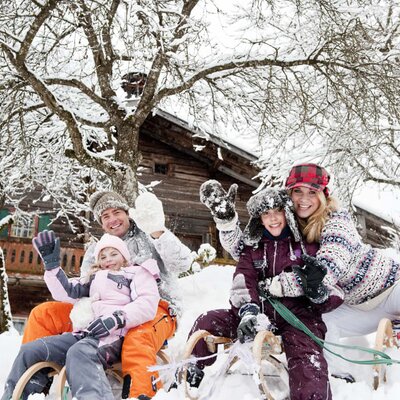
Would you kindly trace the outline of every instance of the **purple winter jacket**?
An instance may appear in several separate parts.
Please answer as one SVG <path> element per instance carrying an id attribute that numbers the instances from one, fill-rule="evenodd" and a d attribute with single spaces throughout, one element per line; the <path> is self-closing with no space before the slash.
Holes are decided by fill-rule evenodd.
<path id="1" fill-rule="evenodd" d="M 230 300 L 233 310 L 237 313 L 244 304 L 251 303 L 257 304 L 260 308 L 278 328 L 283 323 L 283 319 L 278 315 L 268 301 L 269 300 L 260 301 L 258 286 L 259 282 L 268 278 L 272 278 L 284 271 L 291 272 L 293 265 L 304 265 L 301 257 L 302 251 L 300 243 L 295 241 L 291 236 L 278 240 L 272 240 L 264 236 L 260 241 L 256 247 L 245 246 L 236 268 L 233 278 Z M 319 304 L 313 303 L 304 296 L 296 297 L 282 297 L 278 299 L 298 317 L 305 322 L 304 319 L 313 320 L 314 317 L 322 323 L 321 312 L 328 312 L 342 304 L 343 300 L 342 297 L 332 294 L 325 303 Z M 316 243 L 305 243 L 304 246 L 308 254 L 313 256 L 317 253 L 319 245 Z"/>

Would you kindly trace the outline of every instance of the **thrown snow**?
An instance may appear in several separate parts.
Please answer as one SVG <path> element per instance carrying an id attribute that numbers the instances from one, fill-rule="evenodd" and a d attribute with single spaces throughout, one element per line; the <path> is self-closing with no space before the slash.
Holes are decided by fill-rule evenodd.
<path id="1" fill-rule="evenodd" d="M 180 279 L 179 283 L 185 311 L 180 321 L 177 333 L 174 338 L 170 340 L 167 352 L 173 360 L 180 361 L 187 335 L 196 317 L 201 313 L 214 308 L 224 308 L 229 306 L 228 299 L 234 267 L 210 266 L 195 274 Z M 388 381 L 375 391 L 371 388 L 373 375 L 371 366 L 349 364 L 349 371 L 355 376 L 357 383 L 349 384 L 337 379 L 331 379 L 333 398 L 337 400 L 350 400 L 354 399 L 373 400 L 396 400 L 400 391 L 400 365 L 388 366 L 387 375 Z M 249 373 L 243 365 L 234 366 L 232 374 L 218 378 L 218 372 L 226 359 L 226 355 L 222 354 L 214 366 L 206 369 L 207 373 L 204 383 L 208 383 L 200 394 L 205 395 L 215 381 L 214 394 L 208 395 L 207 400 L 256 400 L 260 399 L 253 377 Z M 21 338 L 16 331 L 0 334 L 0 352 L 1 356 L 0 371 L 0 396 L 3 392 L 4 382 L 21 342 Z M 162 390 L 152 399 L 156 400 L 184 400 L 183 387 L 168 392 Z M 363 346 L 372 346 L 374 334 L 367 337 L 354 338 L 342 342 L 348 344 L 357 344 Z M 389 354 L 396 359 L 400 359 L 400 351 L 390 349 Z M 356 352 L 351 352 L 351 358 L 365 358 L 366 357 Z M 44 399 L 43 395 L 30 396 L 30 400 Z M 45 399 L 54 400 L 54 394 L 50 394 Z M 247 357 L 245 349 L 242 349 L 243 357 Z M 282 398 L 277 391 L 277 397 Z"/>

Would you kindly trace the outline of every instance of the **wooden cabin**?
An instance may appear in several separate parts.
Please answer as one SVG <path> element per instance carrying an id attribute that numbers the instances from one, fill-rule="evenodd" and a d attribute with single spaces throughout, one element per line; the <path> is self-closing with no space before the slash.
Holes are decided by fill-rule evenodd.
<path id="1" fill-rule="evenodd" d="M 357 227 L 360 234 L 365 242 L 377 248 L 387 248 L 391 247 L 398 248 L 399 242 L 400 227 L 396 226 L 392 221 L 383 218 L 357 205 L 355 207 L 355 215 L 358 223 Z"/>
<path id="2" fill-rule="evenodd" d="M 166 225 L 186 244 L 196 252 L 202 243 L 209 243 L 218 250 L 218 262 L 227 263 L 234 262 L 223 251 L 219 243 L 216 228 L 209 211 L 199 200 L 199 187 L 207 179 L 217 179 L 227 190 L 232 183 L 237 183 L 239 187 L 236 205 L 242 223 L 246 223 L 248 218 L 245 203 L 260 183 L 252 178 L 259 172 L 259 168 L 255 165 L 256 157 L 232 145 L 228 145 L 212 135 L 206 140 L 198 135 L 182 121 L 164 112 L 159 111 L 147 119 L 141 130 L 139 147 L 143 157 L 140 167 L 140 180 L 142 184 L 147 185 L 155 181 L 160 181 L 152 190 L 163 202 L 167 221 Z M 84 252 L 84 243 L 90 233 L 98 237 L 102 233 L 98 224 L 92 220 L 90 232 L 85 231 L 83 226 L 78 234 L 72 233 L 66 221 L 60 218 L 49 224 L 57 212 L 51 201 L 31 202 L 34 197 L 32 193 L 26 195 L 20 205 L 21 210 L 30 212 L 35 216 L 20 218 L 0 231 L 0 246 L 4 252 L 7 272 L 9 278 L 8 287 L 13 316 L 25 318 L 34 306 L 51 298 L 42 278 L 43 268 L 37 255 L 32 248 L 31 239 L 40 231 L 52 228 L 61 239 L 61 261 L 63 269 L 70 275 L 79 275 L 79 268 Z M 0 212 L 0 219 L 14 211 L 6 206 Z M 201 146 L 202 150 L 198 152 L 196 146 Z"/>

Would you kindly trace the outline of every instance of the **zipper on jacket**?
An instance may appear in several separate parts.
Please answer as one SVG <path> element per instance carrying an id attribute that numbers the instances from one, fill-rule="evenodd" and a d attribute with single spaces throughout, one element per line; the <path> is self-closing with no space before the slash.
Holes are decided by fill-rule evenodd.
<path id="1" fill-rule="evenodd" d="M 274 241 L 274 248 L 273 265 L 273 275 L 275 278 L 276 274 L 276 269 L 275 271 L 276 263 L 277 250 L 278 242 L 276 241 Z M 274 319 L 276 323 L 276 311 L 275 308 L 273 312 L 274 314 Z"/>

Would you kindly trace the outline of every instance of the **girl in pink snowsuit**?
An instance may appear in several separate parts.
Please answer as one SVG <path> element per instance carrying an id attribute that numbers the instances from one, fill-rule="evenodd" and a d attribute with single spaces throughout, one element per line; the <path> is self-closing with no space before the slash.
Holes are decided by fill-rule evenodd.
<path id="1" fill-rule="evenodd" d="M 22 345 L 7 379 L 2 400 L 10 399 L 16 384 L 24 372 L 31 366 L 40 361 L 52 361 L 66 366 L 67 377 L 73 397 L 79 400 L 96 400 L 100 399 L 113 400 L 114 396 L 107 378 L 104 369 L 119 361 L 124 336 L 128 330 L 153 319 L 160 299 L 157 286 L 159 270 L 155 260 L 149 259 L 140 265 L 133 265 L 129 262 L 130 256 L 125 242 L 116 236 L 105 234 L 97 244 L 94 253 L 97 263 L 92 269 L 87 281 L 78 278 L 68 279 L 60 265 L 60 249 L 59 240 L 52 231 L 43 231 L 33 241 L 34 246 L 42 258 L 46 269 L 44 279 L 54 299 L 74 303 L 80 298 L 90 296 L 91 300 L 92 321 L 83 329 L 75 330 L 71 333 L 46 337 Z M 28 384 L 23 394 L 23 400 L 33 393 L 40 393 L 47 384 L 47 375 L 39 371 Z"/>

